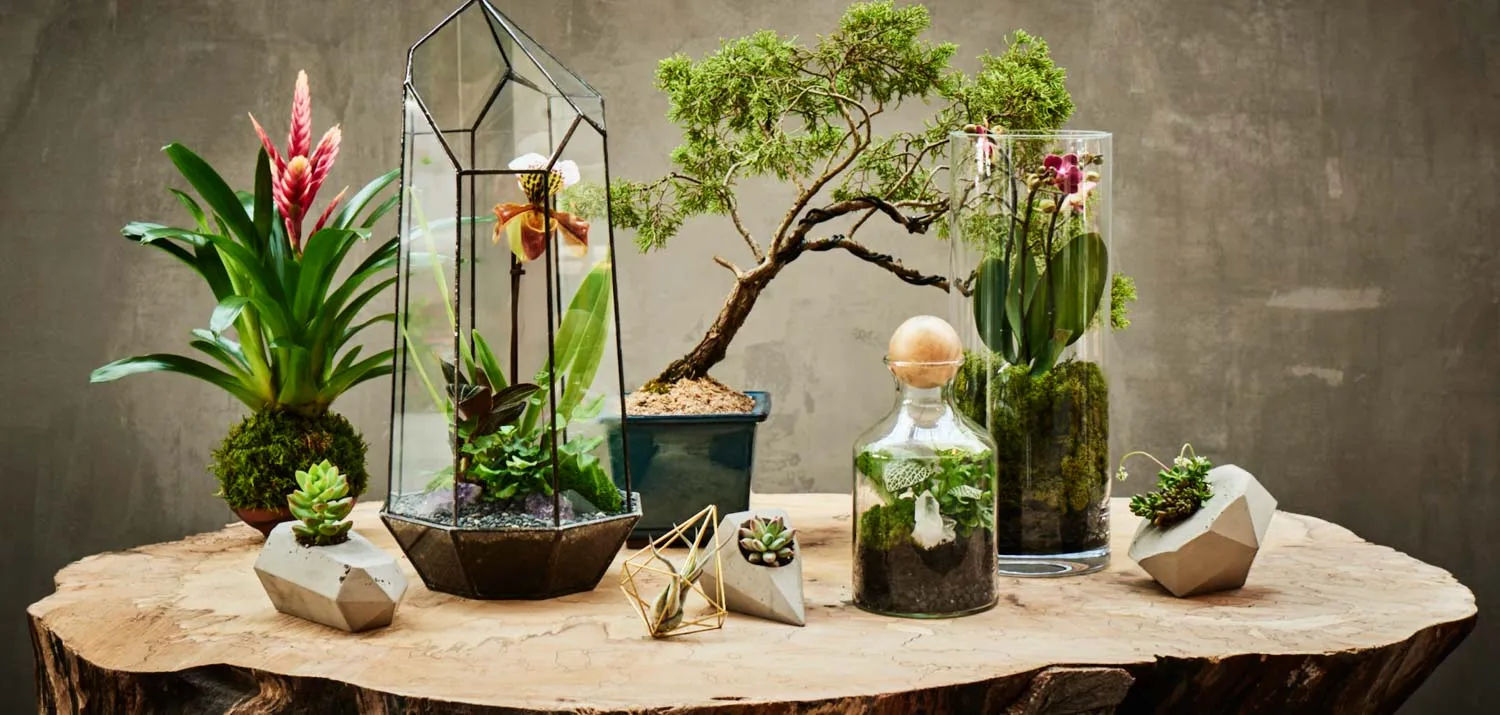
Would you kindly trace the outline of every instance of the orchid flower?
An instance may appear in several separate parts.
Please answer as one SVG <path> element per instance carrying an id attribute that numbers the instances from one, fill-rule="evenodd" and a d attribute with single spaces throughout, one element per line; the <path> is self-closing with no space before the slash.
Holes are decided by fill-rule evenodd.
<path id="1" fill-rule="evenodd" d="M 530 153 L 517 158 L 509 163 L 509 169 L 536 172 L 518 175 L 518 183 L 527 197 L 527 204 L 507 203 L 497 204 L 493 210 L 496 217 L 493 242 L 498 244 L 503 236 L 508 239 L 510 249 L 522 262 L 533 260 L 545 253 L 548 223 L 560 230 L 563 236 L 575 249 L 575 255 L 582 255 L 587 251 L 589 222 L 562 211 L 550 210 L 548 205 L 551 198 L 564 188 L 574 185 L 580 180 L 579 170 L 575 162 L 568 160 L 557 161 L 545 176 L 539 172 L 548 166 L 548 159 L 540 154 Z"/>
<path id="2" fill-rule="evenodd" d="M 1072 153 L 1061 155 L 1051 154 L 1044 158 L 1043 164 L 1046 175 L 1050 182 L 1065 194 L 1073 194 L 1077 192 L 1084 176 L 1079 164 L 1077 155 Z"/>
<path id="3" fill-rule="evenodd" d="M 251 114 L 250 119 L 259 138 L 270 159 L 273 197 L 284 223 L 287 238 L 294 252 L 300 255 L 302 248 L 302 222 L 334 163 L 341 143 L 341 128 L 337 124 L 326 132 L 315 147 L 310 147 L 311 115 L 310 91 L 305 71 L 298 72 L 295 89 L 285 158 L 275 147 L 262 127 Z M 319 217 L 313 229 L 314 234 L 322 228 L 347 191 L 347 187 L 331 201 Z"/>
<path id="4" fill-rule="evenodd" d="M 1097 187 L 1098 182 L 1094 181 L 1082 181 L 1078 186 L 1076 191 L 1066 196 L 1063 201 L 1063 207 L 1076 213 L 1082 212 L 1085 206 L 1090 193 Z"/>

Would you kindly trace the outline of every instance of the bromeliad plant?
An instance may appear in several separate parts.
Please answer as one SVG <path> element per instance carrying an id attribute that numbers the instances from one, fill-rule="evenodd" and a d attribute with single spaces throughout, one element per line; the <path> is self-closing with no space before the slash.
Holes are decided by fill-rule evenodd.
<path id="1" fill-rule="evenodd" d="M 131 222 L 121 230 L 126 239 L 164 251 L 193 269 L 205 282 L 216 300 L 207 328 L 193 330 L 189 344 L 212 362 L 171 354 L 153 354 L 121 359 L 94 370 L 91 382 L 106 382 L 143 372 L 168 371 L 199 378 L 233 395 L 253 411 L 215 455 L 214 467 L 226 500 L 237 509 L 283 509 L 297 467 L 329 458 L 347 475 L 354 495 L 363 491 L 366 480 L 363 441 L 345 419 L 328 411 L 335 399 L 353 386 L 391 373 L 391 349 L 363 357 L 355 338 L 367 327 L 394 318 L 390 312 L 361 320 L 360 311 L 396 279 L 387 275 L 397 260 L 397 239 L 381 242 L 342 279 L 337 276 L 349 255 L 369 237 L 376 223 L 397 204 L 398 196 L 379 197 L 399 174 L 395 171 L 377 177 L 343 203 L 344 191 L 328 204 L 304 238 L 304 221 L 338 154 L 342 132 L 336 125 L 313 147 L 310 142 L 311 102 L 305 73 L 298 73 L 286 154 L 279 152 L 252 116 L 251 120 L 263 146 L 256 161 L 254 193 L 235 192 L 209 164 L 181 144 L 169 144 L 163 150 L 198 196 L 169 188 L 193 221 L 189 228 L 150 222 Z"/>
<path id="2" fill-rule="evenodd" d="M 286 497 L 291 514 L 301 522 L 291 525 L 297 541 L 302 546 L 327 546 L 346 542 L 353 522 L 346 520 L 354 505 L 346 478 L 329 461 L 325 460 L 304 471 L 298 470 L 294 475 L 299 488 Z"/>
<path id="3" fill-rule="evenodd" d="M 1150 459 L 1160 467 L 1156 490 L 1131 497 L 1129 508 L 1133 514 L 1149 520 L 1157 527 L 1169 527 L 1186 519 L 1198 511 L 1213 494 L 1211 486 L 1207 483 L 1207 476 L 1212 466 L 1211 461 L 1196 454 L 1190 444 L 1185 444 L 1170 468 L 1145 451 L 1129 452 L 1122 459 L 1116 476 L 1122 480 L 1129 476 L 1123 465 L 1132 456 L 1141 455 Z"/>

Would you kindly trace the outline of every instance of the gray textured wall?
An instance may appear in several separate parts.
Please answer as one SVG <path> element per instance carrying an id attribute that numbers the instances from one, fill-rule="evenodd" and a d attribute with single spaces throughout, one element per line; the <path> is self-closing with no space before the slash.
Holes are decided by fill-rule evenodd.
<path id="1" fill-rule="evenodd" d="M 1051 40 L 1080 108 L 1074 126 L 1116 131 L 1116 237 L 1144 295 L 1116 354 L 1118 430 L 1161 452 L 1183 439 L 1259 473 L 1286 509 L 1316 514 L 1454 571 L 1486 601 L 1500 593 L 1500 578 L 1486 554 L 1500 538 L 1496 440 L 1500 437 L 1500 268 L 1496 120 L 1500 105 L 1500 12 L 1493 3 L 1300 2 L 1296 1 L 987 2 L 935 2 L 935 37 L 955 40 L 969 59 L 1019 25 Z M 90 388 L 86 372 L 107 359 L 139 351 L 178 349 L 212 306 L 194 277 L 161 254 L 127 245 L 115 232 L 124 220 L 171 215 L 171 166 L 156 150 L 169 139 L 188 143 L 244 183 L 255 144 L 243 113 L 249 109 L 281 126 L 295 70 L 312 75 L 317 129 L 342 120 L 347 141 L 333 184 L 354 183 L 396 163 L 398 87 L 406 46 L 449 8 L 450 2 L 86 2 L 7 0 L 0 10 L 0 204 L 6 252 L 0 266 L 5 376 L 0 385 L 0 444 L 7 495 L 0 569 L 0 702 L 8 712 L 26 707 L 31 682 L 22 606 L 48 592 L 51 572 L 73 558 L 216 527 L 228 518 L 203 470 L 207 452 L 241 410 L 230 398 L 182 378 L 150 377 Z M 797 262 L 768 291 L 718 375 L 730 384 L 773 390 L 777 409 L 763 431 L 757 484 L 764 490 L 846 489 L 846 444 L 889 405 L 888 383 L 878 362 L 886 334 L 906 314 L 946 310 L 941 293 L 907 286 L 844 255 L 817 254 Z M 776 1 L 578 0 L 504 3 L 506 10 L 608 95 L 616 174 L 640 177 L 659 172 L 676 137 L 650 84 L 655 60 L 676 51 L 700 54 L 722 37 L 764 27 L 810 36 L 831 26 L 843 3 Z M 738 249 L 720 222 L 693 223 L 668 254 L 621 257 L 630 379 L 639 381 L 687 346 L 709 322 L 728 281 L 709 256 Z M 1473 711 L 1499 693 L 1485 665 L 1500 657 L 1500 629 L 1489 619 L 1409 705 L 1409 712 Z M 347 397 L 339 405 L 369 436 L 381 472 L 387 388 L 379 384 Z M 872 241 L 931 271 L 945 266 L 944 246 L 884 232 Z M 744 204 L 762 227 L 785 209 L 771 186 Z"/>

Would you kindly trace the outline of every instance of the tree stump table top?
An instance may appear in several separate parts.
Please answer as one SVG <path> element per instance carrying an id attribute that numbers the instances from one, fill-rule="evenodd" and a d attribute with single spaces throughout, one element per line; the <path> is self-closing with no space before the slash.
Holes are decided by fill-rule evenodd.
<path id="1" fill-rule="evenodd" d="M 723 629 L 666 640 L 651 640 L 619 589 L 619 561 L 595 591 L 544 601 L 473 601 L 428 591 L 403 559 L 411 585 L 391 627 L 353 636 L 274 612 L 251 569 L 262 538 L 243 524 L 177 541 L 88 557 L 58 572 L 55 593 L 30 607 L 40 707 L 49 712 L 236 712 L 607 713 L 1218 712 L 1391 712 L 1471 630 L 1477 612 L 1472 594 L 1448 573 L 1316 518 L 1279 512 L 1244 589 L 1184 600 L 1169 596 L 1124 555 L 1138 521 L 1115 499 L 1112 566 L 1092 576 L 1049 579 L 1000 579 L 1000 605 L 978 616 L 922 622 L 871 615 L 850 606 L 850 502 L 846 495 L 756 495 L 756 505 L 784 508 L 799 531 L 806 579 L 807 625 L 800 628 L 733 614 Z M 355 511 L 356 530 L 392 553 L 400 552 L 377 518 L 378 504 L 361 504 Z"/>

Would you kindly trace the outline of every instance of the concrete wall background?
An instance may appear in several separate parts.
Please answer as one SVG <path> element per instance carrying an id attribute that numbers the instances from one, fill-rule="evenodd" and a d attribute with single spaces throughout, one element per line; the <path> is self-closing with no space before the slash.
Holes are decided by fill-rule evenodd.
<path id="1" fill-rule="evenodd" d="M 1117 433 L 1158 452 L 1189 438 L 1205 452 L 1254 470 L 1288 509 L 1318 515 L 1453 571 L 1487 603 L 1500 589 L 1488 548 L 1500 540 L 1500 360 L 1500 209 L 1495 116 L 1500 112 L 1500 11 L 1493 2 L 1433 3 L 1155 0 L 1129 3 L 988 3 L 934 2 L 935 38 L 959 42 L 963 68 L 1015 26 L 1045 35 L 1069 75 L 1079 112 L 1072 125 L 1116 132 L 1115 232 L 1123 262 L 1142 288 L 1133 327 L 1116 342 Z M 87 371 L 126 353 L 183 349 L 187 330 L 204 324 L 212 305 L 196 278 L 159 253 L 130 246 L 115 233 L 123 221 L 176 215 L 163 186 L 177 179 L 158 147 L 173 139 L 191 146 L 245 185 L 255 141 L 243 113 L 251 109 L 281 130 L 296 69 L 312 75 L 316 131 L 341 120 L 346 144 L 332 186 L 358 182 L 397 163 L 399 82 L 406 47 L 455 2 L 88 2 L 9 0 L 0 11 L 0 204 L 6 251 L 0 270 L 5 376 L 0 383 L 0 461 L 6 492 L 0 564 L 0 701 L 7 712 L 29 708 L 30 667 L 23 607 L 49 591 L 52 571 L 78 557 L 214 528 L 229 518 L 204 471 L 208 452 L 242 410 L 231 398 L 180 377 L 147 377 L 90 388 Z M 848 257 L 818 253 L 789 268 L 762 300 L 717 376 L 736 386 L 773 390 L 777 410 L 762 432 L 758 485 L 765 490 L 845 490 L 847 444 L 889 406 L 889 383 L 878 363 L 888 331 L 909 313 L 946 311 L 942 293 L 908 286 Z M 608 96 L 615 174 L 643 178 L 660 172 L 677 137 L 650 82 L 655 60 L 679 50 L 699 55 L 725 37 L 762 27 L 809 36 L 832 27 L 843 2 L 663 0 L 508 1 L 503 8 Z M 693 223 L 668 253 L 620 256 L 629 380 L 639 382 L 692 343 L 711 319 L 729 282 L 709 256 L 742 250 L 722 222 Z M 1407 712 L 1474 711 L 1500 694 L 1485 667 L 1500 655 L 1500 628 L 1489 618 L 1409 704 Z M 381 489 L 388 389 L 380 383 L 345 397 L 339 405 L 366 433 Z M 884 231 L 870 240 L 931 271 L 945 267 L 945 246 Z M 785 208 L 781 193 L 770 187 L 744 204 L 762 232 Z"/>

